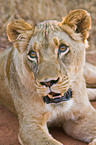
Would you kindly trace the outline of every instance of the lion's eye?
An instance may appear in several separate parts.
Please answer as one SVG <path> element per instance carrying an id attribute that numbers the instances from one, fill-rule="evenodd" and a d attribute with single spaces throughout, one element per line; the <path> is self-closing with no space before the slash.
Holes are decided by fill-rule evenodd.
<path id="1" fill-rule="evenodd" d="M 36 58 L 37 55 L 35 51 L 31 50 L 30 50 L 28 54 L 28 57 L 32 58 Z"/>
<path id="2" fill-rule="evenodd" d="M 34 50 L 31 50 L 29 51 L 27 56 L 30 61 L 34 61 L 34 62 L 38 63 L 38 59 L 37 54 Z"/>
<path id="3" fill-rule="evenodd" d="M 59 53 L 65 53 L 65 54 L 69 51 L 69 47 L 64 44 L 61 44 L 59 47 Z"/>

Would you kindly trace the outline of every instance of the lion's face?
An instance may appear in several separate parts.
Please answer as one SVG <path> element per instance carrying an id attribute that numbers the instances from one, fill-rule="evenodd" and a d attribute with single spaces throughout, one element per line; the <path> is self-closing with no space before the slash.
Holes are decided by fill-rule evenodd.
<path id="1" fill-rule="evenodd" d="M 24 48 L 23 54 L 23 58 L 25 66 L 32 75 L 38 92 L 39 96 L 43 97 L 44 101 L 47 103 L 60 103 L 60 102 L 69 100 L 72 95 L 74 92 L 74 85 L 77 81 L 77 80 L 83 69 L 84 63 L 85 41 L 87 37 L 87 33 L 90 25 L 87 20 L 87 26 L 85 27 L 86 22 L 85 19 L 88 16 L 88 18 L 90 17 L 89 14 L 87 15 L 86 11 L 81 11 L 82 15 L 80 14 L 79 20 L 77 20 L 76 13 L 74 16 L 74 12 L 65 17 L 65 18 L 62 22 L 52 21 L 46 21 L 42 23 L 39 24 L 33 28 L 27 24 L 25 24 L 26 26 L 21 31 L 20 27 L 17 34 L 16 32 L 11 30 L 11 34 L 10 35 L 9 30 L 13 28 L 12 27 L 11 28 L 9 23 L 9 26 L 8 35 L 10 40 L 16 39 L 16 42 L 14 43 L 15 47 L 20 50 L 20 46 L 23 50 Z M 11 37 L 12 32 L 13 32 L 15 36 L 20 35 L 17 37 Z M 77 10 L 76 12 L 78 16 L 79 15 L 80 11 Z M 13 27 L 17 24 L 12 24 Z M 26 23 L 23 21 L 19 23 Z M 17 29 L 15 26 L 15 30 Z M 26 34 L 25 32 L 26 29 Z"/>
<path id="2" fill-rule="evenodd" d="M 26 53 L 26 58 L 27 66 L 34 75 L 34 77 L 36 85 L 38 92 L 41 96 L 45 97 L 45 101 L 48 103 L 54 102 L 57 103 L 64 100 L 70 99 L 72 92 L 72 84 L 75 80 L 78 73 L 82 68 L 84 61 L 84 46 L 83 42 L 79 42 L 74 40 L 65 32 L 58 26 L 58 22 L 54 21 L 49 21 L 41 23 L 35 27 L 33 36 L 32 37 L 29 42 Z M 68 93 L 67 91 L 69 91 L 70 96 L 66 96 L 65 93 L 69 94 Z M 51 100 L 54 99 L 53 101 Z"/>

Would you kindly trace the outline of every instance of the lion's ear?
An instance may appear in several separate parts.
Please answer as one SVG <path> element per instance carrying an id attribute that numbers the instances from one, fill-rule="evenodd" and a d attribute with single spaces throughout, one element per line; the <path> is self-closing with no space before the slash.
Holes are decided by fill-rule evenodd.
<path id="1" fill-rule="evenodd" d="M 31 36 L 33 31 L 33 27 L 29 24 L 27 23 L 23 20 L 15 20 L 11 22 L 7 25 L 7 30 L 6 28 L 8 38 L 9 40 L 10 41 L 14 43 L 15 47 L 20 48 L 21 44 L 23 43 L 24 45 L 24 41 L 26 44 L 26 40 L 27 42 L 30 36 Z"/>
<path id="2" fill-rule="evenodd" d="M 81 33 L 81 35 L 83 39 L 84 42 L 86 40 L 88 36 L 88 32 L 91 26 L 91 19 L 90 14 L 86 11 L 82 9 L 76 9 L 78 10 L 74 10 L 70 12 L 69 13 L 65 18 L 63 18 L 62 22 L 59 23 L 59 27 L 60 25 L 62 29 L 62 25 L 67 25 L 72 28 L 75 33 Z"/>

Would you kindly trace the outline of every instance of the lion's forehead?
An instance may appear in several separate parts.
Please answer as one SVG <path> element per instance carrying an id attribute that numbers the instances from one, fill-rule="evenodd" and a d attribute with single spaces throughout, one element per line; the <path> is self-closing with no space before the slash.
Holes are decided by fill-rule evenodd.
<path id="1" fill-rule="evenodd" d="M 36 27 L 35 25 L 34 35 L 38 35 L 38 36 L 42 34 L 42 37 L 45 37 L 43 38 L 48 39 L 49 35 L 55 32 L 62 31 L 58 25 L 58 21 L 52 20 L 48 20 L 50 21 L 46 21 L 39 23 Z"/>
<path id="2" fill-rule="evenodd" d="M 40 23 L 35 26 L 36 29 L 42 31 L 43 30 L 44 32 L 44 29 L 47 33 L 48 30 L 54 30 L 58 28 L 59 28 L 58 23 L 58 21 L 54 20 L 47 20 L 49 21 L 45 21 Z"/>
<path id="3" fill-rule="evenodd" d="M 59 21 L 52 20 L 48 20 L 50 21 L 46 21 L 42 22 L 35 26 L 34 33 L 29 42 L 29 48 L 30 48 L 34 47 L 35 43 L 36 45 L 37 50 L 39 47 L 41 50 L 41 46 L 42 48 L 46 48 L 50 47 L 50 44 L 52 47 L 51 43 L 52 42 L 53 42 L 52 44 L 54 44 L 54 38 L 56 38 L 59 42 L 59 38 L 57 37 L 61 37 L 62 39 L 60 32 L 61 32 L 65 33 L 64 32 L 60 27 L 59 29 L 58 22 Z"/>
<path id="4" fill-rule="evenodd" d="M 69 42 L 69 35 L 63 30 L 58 26 L 58 21 L 52 20 L 48 20 L 50 21 L 46 21 L 42 22 L 35 26 L 34 33 L 30 40 L 29 45 L 31 46 L 35 44 L 33 43 L 38 43 L 36 44 L 43 47 L 44 44 L 44 48 L 46 45 L 46 47 L 51 45 L 51 41 L 54 45 L 54 41 L 55 43 L 55 44 L 60 41 L 60 42 L 64 40 L 65 40 L 64 43 L 66 44 L 68 40 Z M 57 38 L 57 42 L 56 40 Z"/>

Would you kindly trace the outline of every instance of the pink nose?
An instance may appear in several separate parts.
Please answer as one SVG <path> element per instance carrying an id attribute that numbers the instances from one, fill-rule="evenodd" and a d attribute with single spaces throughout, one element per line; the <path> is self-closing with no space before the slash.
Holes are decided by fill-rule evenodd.
<path id="1" fill-rule="evenodd" d="M 51 80 L 46 82 L 46 81 L 44 82 L 40 82 L 41 85 L 45 85 L 46 87 L 50 87 L 58 82 L 59 78 L 58 76 L 58 79 L 54 80 Z"/>

